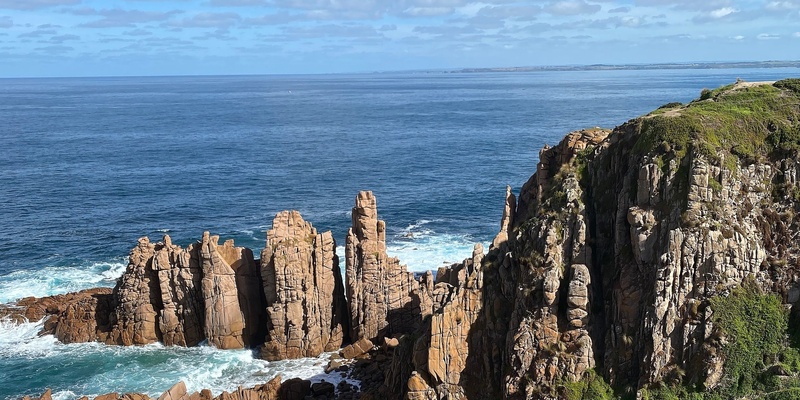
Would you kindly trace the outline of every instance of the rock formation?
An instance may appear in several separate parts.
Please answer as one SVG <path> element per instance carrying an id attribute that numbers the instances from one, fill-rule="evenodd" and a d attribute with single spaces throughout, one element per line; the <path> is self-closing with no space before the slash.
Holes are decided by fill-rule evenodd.
<path id="1" fill-rule="evenodd" d="M 0 305 L 0 318 L 9 318 L 15 322 L 38 321 L 48 317 L 44 324 L 41 334 L 52 334 L 60 341 L 64 343 L 79 343 L 97 341 L 105 341 L 111 328 L 109 318 L 113 308 L 113 298 L 111 289 L 105 288 L 96 288 L 73 293 L 40 298 L 29 297 L 18 300 L 13 306 L 6 306 Z"/>
<path id="2" fill-rule="evenodd" d="M 424 315 L 429 314 L 430 310 L 424 310 L 426 302 L 422 297 L 419 282 L 414 279 L 414 275 L 401 266 L 397 258 L 387 256 L 386 250 L 385 221 L 378 220 L 376 200 L 371 191 L 361 191 L 357 197 L 355 206 L 352 211 L 352 226 L 347 235 L 346 242 L 346 266 L 347 294 L 350 310 L 350 337 L 354 341 L 364 338 L 379 344 L 384 338 L 395 334 L 412 332 L 418 328 Z"/>
<path id="3" fill-rule="evenodd" d="M 482 244 L 477 244 L 474 249 L 472 258 L 438 271 L 433 292 L 433 312 L 425 327 L 417 333 L 421 336 L 414 345 L 413 363 L 415 370 L 406 383 L 409 399 L 458 399 L 467 396 L 463 387 L 462 373 L 466 371 L 471 348 L 475 348 L 477 339 L 481 334 L 481 328 L 474 326 L 483 306 L 482 291 L 483 280 L 482 267 L 484 252 Z"/>
<path id="4" fill-rule="evenodd" d="M 261 255 L 262 272 L 268 319 L 268 333 L 262 352 L 262 358 L 269 360 L 318 356 L 321 352 L 338 350 L 347 339 L 349 319 L 338 257 L 335 251 L 336 245 L 331 232 L 318 234 L 311 224 L 303 220 L 298 211 L 284 211 L 276 215 L 272 227 L 267 234 L 267 243 Z"/>
<path id="5" fill-rule="evenodd" d="M 128 269 L 112 294 L 84 292 L 46 300 L 21 300 L 22 309 L 0 309 L 0 316 L 57 316 L 49 327 L 67 341 L 96 340 L 138 345 L 158 340 L 188 346 L 204 337 L 221 347 L 242 347 L 260 326 L 268 327 L 264 356 L 271 359 L 312 355 L 344 345 L 348 331 L 353 343 L 342 351 L 383 384 L 364 396 L 394 399 L 563 399 L 575 385 L 606 382 L 621 392 L 644 399 L 649 388 L 676 386 L 714 391 L 725 399 L 750 391 L 727 390 L 753 377 L 727 376 L 731 363 L 751 363 L 758 378 L 775 378 L 763 384 L 779 386 L 792 381 L 775 376 L 800 372 L 800 359 L 787 366 L 791 353 L 757 353 L 729 356 L 726 347 L 740 339 L 722 326 L 723 301 L 746 289 L 774 300 L 776 321 L 786 324 L 785 309 L 792 309 L 792 319 L 800 316 L 800 252 L 795 240 L 800 233 L 800 79 L 768 85 L 734 85 L 709 92 L 689 105 L 671 104 L 610 131 L 597 128 L 569 133 L 558 145 L 542 149 L 536 171 L 516 197 L 508 187 L 500 230 L 486 256 L 478 245 L 469 260 L 416 278 L 386 253 L 385 223 L 378 220 L 376 200 L 370 191 L 358 193 L 346 242 L 346 282 L 349 316 L 345 317 L 333 240 L 329 233 L 319 234 L 295 212 L 278 213 L 261 259 L 264 299 L 253 293 L 253 281 L 261 285 L 251 253 L 205 234 L 201 242 L 183 250 L 168 241 L 153 246 L 145 237 L 131 252 Z M 294 382 L 297 392 L 328 392 L 330 387 Z M 742 326 L 762 316 L 748 310 L 738 317 Z M 786 343 L 786 326 L 776 326 L 777 348 Z M 370 364 L 375 346 L 382 346 L 381 364 Z M 178 386 L 165 399 L 186 397 Z M 767 335 L 763 334 L 745 344 L 755 348 Z M 260 312 L 258 304 L 268 305 L 268 322 Z M 243 392 L 235 398 L 270 398 Z"/>
<path id="6" fill-rule="evenodd" d="M 167 345 L 193 346 L 204 340 L 219 348 L 226 349 L 241 348 L 259 343 L 265 322 L 260 277 L 251 250 L 234 246 L 232 239 L 219 246 L 218 237 L 205 232 L 201 241 L 183 249 L 173 244 L 167 235 L 161 243 L 153 244 L 146 238 L 140 239 L 138 246 L 131 251 L 127 269 L 114 291 L 116 303 L 111 334 L 107 343 L 124 345 L 145 344 L 160 341 Z"/>
<path id="7" fill-rule="evenodd" d="M 311 382 L 295 378 L 282 382 L 282 377 L 279 375 L 264 384 L 248 388 L 240 387 L 232 392 L 223 392 L 217 396 L 212 396 L 212 392 L 205 388 L 201 391 L 189 393 L 184 382 L 178 382 L 156 399 L 152 399 L 147 395 L 139 393 L 109 393 L 95 397 L 94 400 L 301 400 L 305 399 L 322 400 L 328 399 L 333 393 L 332 391 L 322 391 L 318 389 L 319 394 L 313 391 Z M 48 388 L 37 400 L 52 400 L 52 391 Z M 25 396 L 20 400 L 35 400 L 29 396 Z M 77 400 L 89 400 L 86 396 Z M 328 383 L 330 389 L 334 386 Z"/>

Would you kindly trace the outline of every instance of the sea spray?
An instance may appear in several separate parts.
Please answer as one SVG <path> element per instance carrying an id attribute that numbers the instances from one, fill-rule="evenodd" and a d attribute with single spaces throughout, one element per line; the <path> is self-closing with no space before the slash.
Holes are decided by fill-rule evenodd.
<path id="1" fill-rule="evenodd" d="M 97 343 L 63 344 L 50 335 L 38 336 L 43 321 L 17 324 L 9 320 L 0 320 L 0 382 L 0 399 L 11 400 L 26 394 L 39 394 L 47 388 L 53 389 L 54 399 L 74 399 L 81 396 L 91 397 L 110 392 L 140 392 L 155 398 L 178 381 L 184 381 L 189 391 L 209 389 L 216 395 L 224 391 L 234 391 L 238 386 L 249 387 L 264 383 L 280 374 L 284 379 L 299 378 L 316 382 L 324 380 L 335 384 L 344 379 L 337 373 L 326 374 L 324 370 L 332 353 L 325 353 L 317 357 L 273 362 L 257 359 L 251 350 L 220 350 L 207 346 L 190 348 L 168 347 L 158 344 L 142 346 L 110 346 Z M 26 387 L 25 391 L 20 394 L 18 387 Z"/>
<path id="2" fill-rule="evenodd" d="M 28 296 L 43 297 L 68 293 L 96 287 L 113 287 L 125 270 L 126 266 L 122 258 L 117 258 L 102 262 L 89 262 L 67 266 L 48 266 L 36 269 L 19 270 L 0 276 L 0 303 L 9 303 Z"/>

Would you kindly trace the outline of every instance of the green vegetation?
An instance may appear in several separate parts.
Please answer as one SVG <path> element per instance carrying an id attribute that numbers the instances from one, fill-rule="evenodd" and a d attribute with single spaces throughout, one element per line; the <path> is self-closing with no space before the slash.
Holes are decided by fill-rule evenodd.
<path id="1" fill-rule="evenodd" d="M 723 348 L 725 358 L 724 375 L 721 394 L 731 397 L 750 393 L 756 385 L 757 378 L 765 368 L 777 359 L 783 348 L 788 327 L 788 316 L 779 298 L 774 295 L 762 293 L 752 279 L 746 279 L 741 286 L 733 290 L 729 296 L 717 296 L 710 300 L 717 324 L 727 336 L 727 343 Z"/>
<path id="2" fill-rule="evenodd" d="M 800 388 L 790 388 L 771 393 L 763 397 L 764 400 L 800 400 Z"/>
<path id="3" fill-rule="evenodd" d="M 792 91 L 796 93 L 800 93 L 800 79 L 794 78 L 792 79 L 787 79 L 779 81 L 774 84 L 775 87 Z"/>
<path id="4" fill-rule="evenodd" d="M 604 379 L 593 370 L 589 370 L 581 381 L 565 383 L 562 386 L 564 390 L 564 398 L 568 400 L 610 400 L 615 399 L 614 393 L 610 386 L 606 383 Z"/>
<path id="5" fill-rule="evenodd" d="M 777 82 L 773 85 L 759 85 L 733 84 L 712 90 L 704 90 L 699 99 L 681 107 L 669 104 L 638 120 L 639 137 L 633 150 L 640 154 L 650 153 L 663 143 L 669 144 L 675 155 L 680 160 L 690 147 L 712 159 L 718 159 L 720 154 L 730 153 L 741 158 L 751 159 L 760 153 L 770 154 L 775 150 L 795 151 L 800 149 L 800 79 L 790 79 Z"/>
<path id="6" fill-rule="evenodd" d="M 701 393 L 693 391 L 686 387 L 682 386 L 676 387 L 667 387 L 656 389 L 642 389 L 642 399 L 645 400 L 722 400 L 722 397 L 714 393 Z"/>

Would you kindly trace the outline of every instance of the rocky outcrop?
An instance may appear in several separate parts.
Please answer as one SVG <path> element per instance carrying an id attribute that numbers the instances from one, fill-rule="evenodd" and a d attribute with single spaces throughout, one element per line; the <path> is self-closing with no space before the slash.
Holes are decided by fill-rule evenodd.
<path id="1" fill-rule="evenodd" d="M 336 245 L 331 232 L 319 234 L 311 224 L 303 220 L 298 211 L 284 211 L 276 215 L 272 227 L 267 234 L 267 244 L 261 255 L 262 272 L 268 317 L 268 333 L 261 354 L 266 360 L 278 360 L 290 358 L 315 357 L 323 352 L 338 350 L 347 339 L 349 319 L 338 257 L 335 251 Z"/>
<path id="2" fill-rule="evenodd" d="M 183 249 L 178 246 L 173 245 L 169 236 L 165 236 L 162 245 L 158 246 L 153 257 L 151 268 L 156 272 L 158 280 L 160 297 L 162 306 L 158 313 L 159 329 L 161 333 L 162 342 L 166 345 L 193 346 L 205 340 L 204 326 L 203 299 L 201 295 L 202 279 L 203 275 L 198 256 L 198 252 L 194 250 L 194 244 L 187 249 Z"/>
<path id="3" fill-rule="evenodd" d="M 472 258 L 438 271 L 432 294 L 433 302 L 433 312 L 425 327 L 418 332 L 420 338 L 414 343 L 413 358 L 414 372 L 407 378 L 408 399 L 454 399 L 465 398 L 464 379 L 475 370 L 475 365 L 468 365 L 470 349 L 475 348 L 483 330 L 476 323 L 483 306 L 482 292 L 483 284 L 482 264 L 485 252 L 481 243 L 474 247 Z"/>
<path id="4" fill-rule="evenodd" d="M 397 334 L 414 332 L 420 325 L 423 317 L 431 312 L 425 307 L 430 303 L 413 274 L 407 271 L 405 266 L 401 266 L 398 259 L 387 255 L 386 250 L 386 230 L 385 222 L 378 219 L 376 200 L 371 191 L 361 191 L 357 197 L 355 206 L 352 211 L 352 226 L 346 238 L 346 264 L 347 296 L 349 300 L 351 338 L 354 342 L 365 337 L 374 343 L 379 343 L 385 338 Z"/>
<path id="5" fill-rule="evenodd" d="M 204 340 L 219 348 L 225 349 L 240 348 L 260 343 L 265 323 L 264 303 L 258 267 L 249 248 L 236 247 L 231 239 L 220 245 L 218 237 L 205 232 L 201 241 L 184 249 L 173 244 L 167 235 L 162 242 L 153 245 L 148 238 L 140 238 L 138 246 L 131 251 L 127 269 L 114 291 L 116 306 L 112 320 L 113 329 L 106 342 L 110 344 L 137 345 L 160 341 L 167 345 L 193 346 Z"/>
<path id="6" fill-rule="evenodd" d="M 93 400 L 301 400 L 309 398 L 316 400 L 327 399 L 329 391 L 317 390 L 324 394 L 320 396 L 313 392 L 311 382 L 295 378 L 282 382 L 282 377 L 278 375 L 266 383 L 249 388 L 240 387 L 232 392 L 224 391 L 217 396 L 212 396 L 212 392 L 205 388 L 201 391 L 189 393 L 184 382 L 180 381 L 155 399 L 140 393 L 112 393 L 96 396 Z M 52 400 L 52 391 L 48 388 L 37 400 Z M 24 396 L 21 400 L 35 400 L 28 396 Z M 86 396 L 79 399 L 89 400 Z"/>
<path id="7" fill-rule="evenodd" d="M 157 310 L 161 308 L 161 300 L 158 276 L 152 265 L 156 246 L 145 237 L 138 240 L 138 245 L 131 250 L 127 268 L 114 290 L 114 297 L 116 301 L 116 308 L 114 313 L 112 333 L 108 340 L 109 344 L 140 345 L 158 342 L 162 336 L 158 326 L 158 314 Z"/>
<path id="8" fill-rule="evenodd" d="M 97 341 L 105 341 L 109 333 L 110 327 L 109 317 L 113 307 L 112 289 L 102 288 L 95 288 L 72 293 L 41 298 L 29 297 L 18 300 L 15 304 L 8 306 L 0 305 L 0 318 L 9 318 L 15 322 L 38 321 L 46 318 L 41 334 L 52 334 L 60 341 L 64 343 L 79 343 Z"/>

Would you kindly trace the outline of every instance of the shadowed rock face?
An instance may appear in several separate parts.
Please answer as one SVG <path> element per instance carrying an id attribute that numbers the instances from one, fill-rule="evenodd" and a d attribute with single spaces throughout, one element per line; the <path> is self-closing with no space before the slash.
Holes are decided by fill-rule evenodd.
<path id="1" fill-rule="evenodd" d="M 427 303 L 413 274 L 407 271 L 405 266 L 401 266 L 397 258 L 386 256 L 385 221 L 378 220 L 376 200 L 371 191 L 361 191 L 357 197 L 355 206 L 352 211 L 352 226 L 346 238 L 346 267 L 347 295 L 349 300 L 351 339 L 355 341 L 364 338 L 378 344 L 385 337 L 400 333 L 411 333 L 419 327 L 423 316 L 431 312 L 423 306 Z"/>
<path id="2" fill-rule="evenodd" d="M 336 245 L 331 232 L 318 234 L 311 224 L 303 220 L 298 211 L 284 211 L 276 215 L 272 227 L 267 234 L 267 244 L 261 255 L 262 272 L 268 317 L 268 333 L 261 354 L 263 359 L 272 360 L 317 356 L 323 352 L 339 349 L 349 336 L 347 308 L 338 257 L 335 252 Z"/>
<path id="3" fill-rule="evenodd" d="M 429 321 L 417 332 L 421 337 L 414 344 L 413 363 L 415 371 L 409 376 L 406 384 L 409 399 L 418 399 L 465 398 L 466 394 L 463 383 L 473 366 L 467 365 L 475 360 L 470 358 L 470 348 L 475 348 L 477 338 L 482 332 L 474 325 L 483 307 L 482 290 L 483 284 L 482 263 L 484 256 L 482 244 L 477 244 L 474 249 L 472 258 L 446 268 L 439 268 L 432 294 L 433 312 Z M 482 380 L 479 376 L 470 379 Z"/>
<path id="4" fill-rule="evenodd" d="M 109 343 L 128 345 L 142 345 L 160 341 L 162 335 L 158 326 L 158 310 L 162 309 L 158 274 L 152 267 L 156 246 L 150 242 L 148 237 L 139 239 L 137 246 L 132 249 L 129 255 L 129 262 L 125 272 L 114 290 L 114 296 L 117 301 L 115 313 L 115 319 Z"/>

